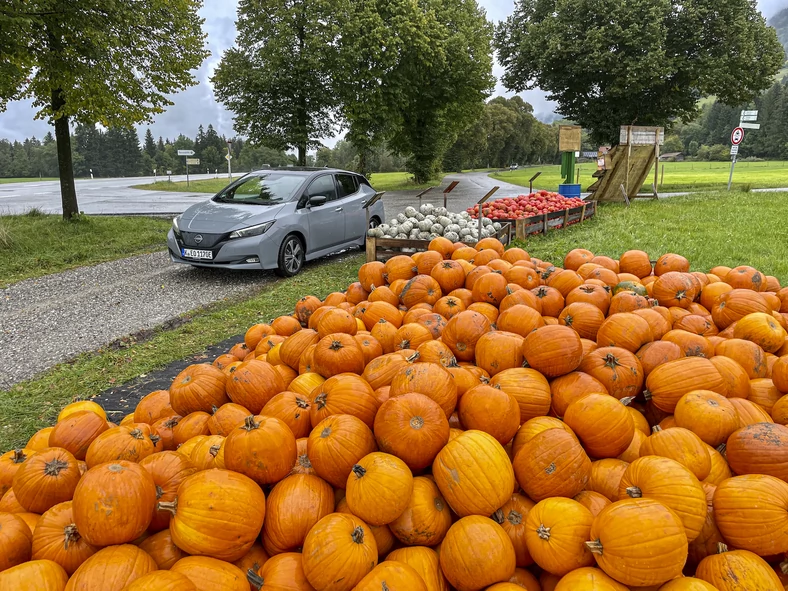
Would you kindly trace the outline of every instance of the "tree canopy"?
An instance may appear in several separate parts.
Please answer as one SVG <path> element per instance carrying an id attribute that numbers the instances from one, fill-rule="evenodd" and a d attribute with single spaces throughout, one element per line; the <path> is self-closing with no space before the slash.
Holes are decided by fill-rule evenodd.
<path id="1" fill-rule="evenodd" d="M 111 3 L 101 0 L 6 0 L 0 12 L 0 54 L 4 55 L 0 69 L 0 111 L 4 110 L 9 101 L 30 98 L 37 109 L 37 118 L 49 118 L 55 125 L 64 219 L 79 214 L 73 179 L 69 129 L 69 119 L 87 125 L 102 124 L 108 127 L 129 127 L 133 124 L 146 121 L 172 103 L 167 96 L 196 83 L 191 70 L 197 68 L 208 54 L 204 47 L 203 21 L 197 13 L 202 4 L 201 0 L 116 0 Z"/>
<path id="2" fill-rule="evenodd" d="M 697 101 L 704 96 L 715 94 L 722 103 L 734 105 L 745 103 L 770 86 L 785 57 L 774 30 L 767 27 L 753 0 L 626 0 L 517 0 L 514 13 L 499 25 L 494 39 L 504 71 L 503 82 L 510 90 L 519 91 L 538 87 L 546 91 L 564 116 L 591 130 L 594 140 L 601 143 L 617 142 L 619 125 L 664 125 L 674 119 L 691 120 L 697 113 Z"/>

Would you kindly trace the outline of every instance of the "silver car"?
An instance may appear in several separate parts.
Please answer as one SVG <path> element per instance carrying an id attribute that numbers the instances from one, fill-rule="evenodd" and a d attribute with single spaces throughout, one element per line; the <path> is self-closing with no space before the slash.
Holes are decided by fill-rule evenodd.
<path id="1" fill-rule="evenodd" d="M 288 168 L 262 170 L 250 173 L 232 183 L 208 201 L 193 206 L 175 218 L 168 236 L 168 246 L 172 262 L 197 266 L 242 269 L 276 269 L 281 276 L 293 276 L 302 269 L 304 262 L 344 249 L 364 245 L 367 228 L 379 225 L 384 218 L 384 208 L 380 200 L 369 208 L 369 223 L 364 205 L 377 194 L 364 176 L 352 172 L 322 168 Z"/>

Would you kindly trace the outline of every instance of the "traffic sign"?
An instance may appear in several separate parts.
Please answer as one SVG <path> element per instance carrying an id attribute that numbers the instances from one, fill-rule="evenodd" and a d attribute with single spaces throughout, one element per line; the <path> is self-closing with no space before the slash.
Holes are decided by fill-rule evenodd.
<path id="1" fill-rule="evenodd" d="M 741 124 L 740 122 L 740 127 L 744 129 L 756 129 L 754 130 L 760 129 L 760 124 L 756 123 L 752 123 L 742 122 Z"/>
<path id="2" fill-rule="evenodd" d="M 730 150 L 730 154 L 733 155 L 737 155 L 739 150 L 739 146 L 737 145 L 732 145 Z"/>
<path id="3" fill-rule="evenodd" d="M 737 127 L 732 131 L 731 138 L 731 142 L 733 145 L 737 145 L 741 143 L 744 138 L 744 131 L 741 127 Z"/>
<path id="4" fill-rule="evenodd" d="M 757 121 L 758 116 L 756 115 L 742 115 L 740 119 L 741 122 L 753 122 Z"/>
<path id="5" fill-rule="evenodd" d="M 741 111 L 741 115 L 742 117 L 749 116 L 753 116 L 757 117 L 758 113 L 758 110 L 743 110 Z"/>
<path id="6" fill-rule="evenodd" d="M 191 165 L 199 165 L 200 163 L 200 159 L 198 158 L 187 158 L 186 160 L 186 164 Z"/>
<path id="7" fill-rule="evenodd" d="M 225 157 L 226 160 L 229 161 L 232 159 L 232 155 L 230 154 L 226 154 Z"/>
<path id="8" fill-rule="evenodd" d="M 180 156 L 192 156 L 195 154 L 194 150 L 179 150 L 181 149 L 177 150 L 177 155 Z"/>

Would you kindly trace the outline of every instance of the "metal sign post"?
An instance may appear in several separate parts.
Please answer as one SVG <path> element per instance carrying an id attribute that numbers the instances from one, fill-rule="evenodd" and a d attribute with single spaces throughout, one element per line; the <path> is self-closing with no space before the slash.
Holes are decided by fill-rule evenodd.
<path id="1" fill-rule="evenodd" d="M 422 202 L 422 197 L 433 189 L 435 187 L 428 187 L 428 188 L 422 191 L 417 195 L 419 202 L 419 208 L 421 208 Z"/>
<path id="2" fill-rule="evenodd" d="M 450 193 L 459 183 L 459 181 L 452 181 L 446 188 L 443 192 L 443 207 L 446 208 L 447 206 L 447 199 L 448 193 Z"/>
<path id="3" fill-rule="evenodd" d="M 495 186 L 485 195 L 477 202 L 478 210 L 478 227 L 479 240 L 483 239 L 482 238 L 483 218 L 482 210 L 482 206 L 499 188 L 499 186 Z"/>
<path id="4" fill-rule="evenodd" d="M 744 140 L 744 129 L 740 126 L 733 129 L 731 136 L 731 142 L 732 144 L 731 149 L 732 161 L 727 189 L 729 191 L 731 190 L 733 173 L 737 159 L 739 144 Z M 742 118 L 745 117 L 745 113 L 750 113 L 746 111 L 742 111 Z M 757 111 L 755 111 L 756 116 L 757 118 Z"/>
<path id="5" fill-rule="evenodd" d="M 529 180 L 529 193 L 533 193 L 533 182 L 543 173 L 540 171 L 535 173 Z"/>

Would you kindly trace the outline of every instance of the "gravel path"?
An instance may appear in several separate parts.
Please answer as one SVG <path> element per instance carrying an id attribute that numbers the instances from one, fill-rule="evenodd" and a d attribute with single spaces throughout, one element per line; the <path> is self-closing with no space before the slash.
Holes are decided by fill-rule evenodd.
<path id="1" fill-rule="evenodd" d="M 125 336 L 166 323 L 181 314 L 211 303 L 258 289 L 275 278 L 272 272 L 233 272 L 210 269 L 201 269 L 172 264 L 164 251 L 81 268 L 16 283 L 0 293 L 0 389 L 5 389 L 80 353 L 97 349 Z"/>

